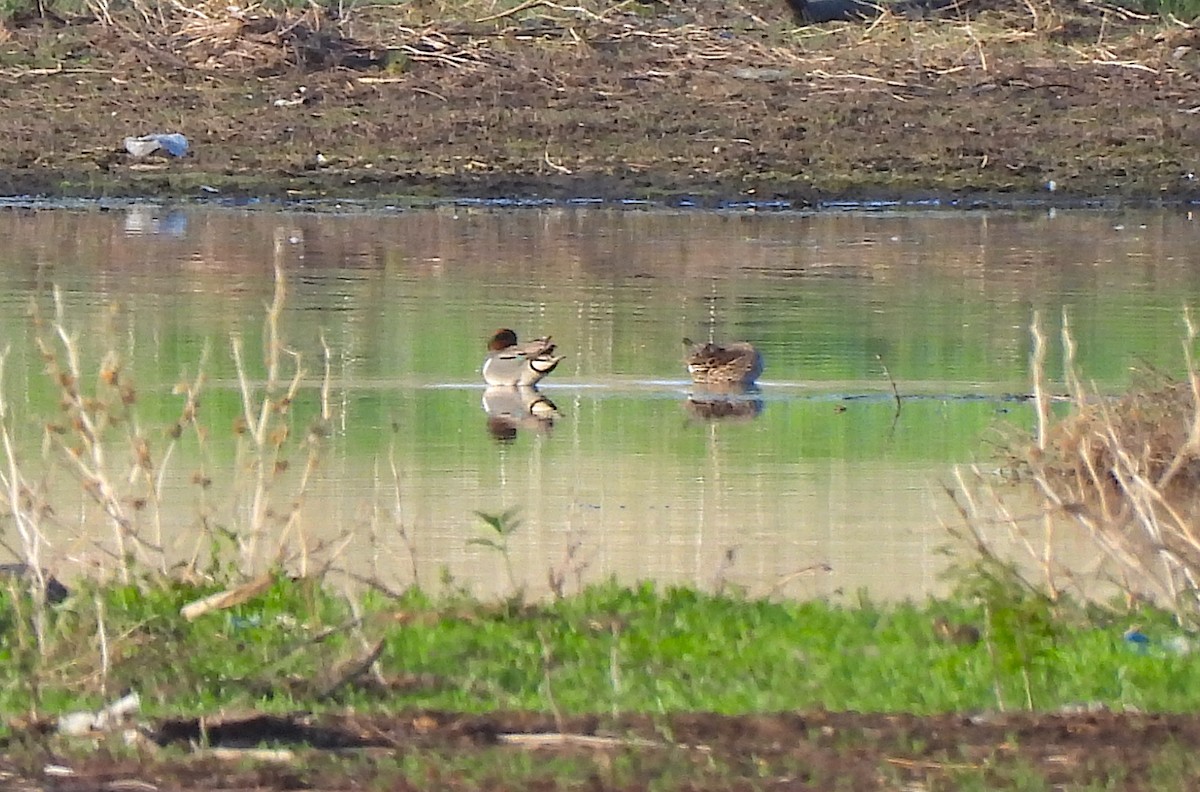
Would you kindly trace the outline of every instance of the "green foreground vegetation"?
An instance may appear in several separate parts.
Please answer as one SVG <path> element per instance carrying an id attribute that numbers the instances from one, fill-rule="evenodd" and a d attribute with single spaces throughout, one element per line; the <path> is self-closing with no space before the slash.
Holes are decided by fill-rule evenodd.
<path id="1" fill-rule="evenodd" d="M 921 713 L 1103 707 L 1182 712 L 1200 707 L 1200 665 L 1190 653 L 1192 645 L 1166 613 L 1147 611 L 1135 614 L 1057 604 L 998 579 L 976 579 L 976 592 L 960 601 L 913 604 L 774 602 L 686 590 L 598 586 L 547 604 L 483 603 L 449 597 L 436 601 L 414 590 L 395 598 L 372 593 L 351 602 L 312 581 L 276 576 L 264 591 L 243 604 L 186 620 L 180 608 L 215 591 L 164 579 L 125 585 L 81 586 L 51 611 L 42 649 L 27 622 L 33 604 L 27 594 L 10 591 L 0 596 L 0 626 L 7 637 L 0 656 L 4 675 L 0 709 L 49 716 L 74 709 L 96 709 L 121 690 L 136 690 L 149 714 L 186 715 L 232 709 L 275 711 L 353 706 L 358 712 L 427 708 L 471 712 L 507 709 L 610 715 L 704 711 L 732 714 L 818 708 Z M 377 646 L 379 685 L 355 663 Z M 1124 638 L 1135 619 L 1148 643 Z"/>
<path id="2" fill-rule="evenodd" d="M 314 580 L 272 575 L 252 585 L 265 586 L 244 603 L 185 619 L 188 606 L 214 594 L 216 588 L 151 577 L 126 585 L 80 586 L 51 610 L 41 646 L 29 621 L 37 605 L 14 587 L 0 597 L 2 711 L 25 715 L 0 730 L 5 755 L 36 777 L 51 753 L 86 774 L 130 773 L 195 782 L 191 788 L 377 788 L 381 789 L 622 788 L 644 789 L 837 788 L 1022 789 L 1122 789 L 1138 778 L 1158 789 L 1186 789 L 1200 777 L 1200 763 L 1183 736 L 1154 745 L 1153 726 L 1129 726 L 1129 739 L 1151 744 L 1125 762 L 1103 750 L 1066 775 L 1038 757 L 1039 728 L 1057 740 L 1054 723 L 995 721 L 994 735 L 955 736 L 970 722 L 985 730 L 1004 711 L 1056 713 L 1185 712 L 1200 706 L 1200 670 L 1189 639 L 1168 613 L 1056 604 L 1026 588 L 1005 569 L 982 564 L 966 576 L 954 600 L 893 604 L 765 601 L 679 589 L 601 585 L 538 606 L 514 599 L 490 604 L 448 595 L 436 600 L 415 591 L 342 597 Z M 352 723 L 396 724 L 398 750 L 329 752 L 281 727 L 259 734 L 261 754 L 244 748 L 221 761 L 212 759 L 204 743 L 138 749 L 111 739 L 57 737 L 46 743 L 30 740 L 30 721 L 62 730 L 63 714 L 95 712 L 129 690 L 141 696 L 141 723 L 219 723 L 225 713 L 279 714 L 282 724 L 352 717 Z M 427 727 L 471 734 L 471 715 L 505 714 L 516 739 L 526 730 L 600 741 L 600 747 L 539 751 L 484 740 L 473 746 L 412 738 Z M 708 713 L 750 717 L 745 743 L 729 742 L 740 726 L 708 724 Z M 878 731 L 855 717 L 841 723 L 836 713 L 894 713 L 904 727 L 881 719 Z"/>

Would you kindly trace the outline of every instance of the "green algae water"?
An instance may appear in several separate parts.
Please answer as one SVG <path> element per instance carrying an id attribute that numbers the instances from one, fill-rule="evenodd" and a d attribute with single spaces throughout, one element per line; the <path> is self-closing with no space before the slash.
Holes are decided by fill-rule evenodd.
<path id="1" fill-rule="evenodd" d="M 279 264 L 289 292 L 279 327 L 305 371 L 290 411 L 298 434 L 320 409 L 322 375 L 328 364 L 329 439 L 304 492 L 294 531 L 312 544 L 337 543 L 342 568 L 394 584 L 454 585 L 486 598 L 513 587 L 496 552 L 469 541 L 487 530 L 477 515 L 516 509 L 520 522 L 506 546 L 518 585 L 545 594 L 552 569 L 577 584 L 612 577 L 807 597 L 865 590 L 887 600 L 940 592 L 945 523 L 955 516 L 942 487 L 955 464 L 987 459 L 996 432 L 1029 429 L 1030 321 L 1038 314 L 1049 338 L 1048 376 L 1062 377 L 1060 324 L 1068 316 L 1085 376 L 1113 393 L 1137 381 L 1137 370 L 1182 371 L 1182 308 L 1200 302 L 1200 276 L 1192 260 L 1200 232 L 1187 212 L 728 212 L 455 206 L 409 211 L 280 212 L 134 206 L 4 210 L 0 328 L 9 350 L 3 388 L 20 441 L 32 454 L 58 407 L 55 387 L 45 376 L 30 307 L 50 317 L 56 287 L 86 369 L 97 372 L 104 350 L 116 349 L 137 392 L 137 422 L 152 444 L 163 444 L 180 412 L 179 383 L 205 373 L 201 413 L 214 438 L 233 433 L 242 402 L 230 349 L 235 337 L 244 347 L 251 377 L 262 377 L 264 315 Z M 486 337 L 503 325 L 527 336 L 551 334 L 567 357 L 540 390 L 558 411 L 554 421 L 515 421 L 498 433 L 479 374 Z M 197 468 L 218 482 L 245 475 L 240 461 L 219 443 L 182 442 L 163 466 L 158 534 L 170 555 L 185 559 L 198 540 Z M 682 361 L 684 337 L 755 342 L 767 362 L 758 390 L 731 409 L 707 403 L 688 383 Z M 110 539 L 68 475 L 55 484 L 74 511 L 59 509 L 52 536 L 54 558 L 103 565 Z M 229 504 L 220 525 L 239 531 L 240 505 Z"/>

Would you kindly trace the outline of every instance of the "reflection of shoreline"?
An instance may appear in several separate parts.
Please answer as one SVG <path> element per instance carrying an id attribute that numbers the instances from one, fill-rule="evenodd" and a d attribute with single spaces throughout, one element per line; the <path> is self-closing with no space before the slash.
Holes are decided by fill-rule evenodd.
<path id="1" fill-rule="evenodd" d="M 756 386 L 720 389 L 697 386 L 688 396 L 684 404 L 685 411 L 694 419 L 706 421 L 724 421 L 728 420 L 747 421 L 756 419 L 762 413 L 763 403 L 759 390 Z"/>
<path id="2" fill-rule="evenodd" d="M 520 428 L 541 433 L 548 433 L 560 415 L 554 403 L 532 386 L 490 386 L 485 389 L 482 400 L 482 406 L 487 416 L 487 428 L 492 437 L 499 442 L 506 443 L 515 441 Z"/>

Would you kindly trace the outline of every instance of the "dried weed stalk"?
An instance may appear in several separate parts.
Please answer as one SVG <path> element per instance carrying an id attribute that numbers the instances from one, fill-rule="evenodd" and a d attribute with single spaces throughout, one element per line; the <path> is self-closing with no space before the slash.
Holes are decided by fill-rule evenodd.
<path id="1" fill-rule="evenodd" d="M 68 329 L 61 291 L 56 288 L 53 293 L 54 315 L 47 323 L 34 308 L 36 342 L 50 380 L 57 386 L 61 415 L 45 424 L 45 446 L 57 452 L 56 459 L 75 477 L 93 508 L 98 509 L 109 528 L 111 544 L 99 548 L 110 556 L 121 579 L 128 582 L 133 565 L 165 570 L 160 505 L 163 469 L 173 453 L 176 437 L 171 436 L 155 462 L 152 439 L 143 431 L 136 409 L 138 394 L 124 368 L 122 353 L 111 344 L 100 355 L 100 361 L 94 372 L 86 369 L 79 349 L 79 332 Z M 88 508 L 80 516 L 81 524 L 91 521 Z"/>
<path id="2" fill-rule="evenodd" d="M 285 345 L 279 326 L 286 297 L 286 281 L 283 264 L 289 233 L 283 228 L 275 232 L 274 295 L 264 318 L 263 362 L 266 380 L 257 386 L 250 378 L 240 336 L 231 337 L 231 348 L 243 408 L 234 428 L 238 437 L 236 469 L 248 484 L 248 491 L 238 491 L 234 535 L 242 574 L 254 575 L 267 566 L 293 564 L 300 575 L 313 574 L 312 558 L 322 554 L 324 566 L 342 551 L 350 539 L 343 533 L 333 540 L 312 544 L 302 530 L 301 516 L 306 495 L 319 462 L 324 439 L 330 432 L 331 410 L 329 396 L 331 376 L 329 347 L 323 345 L 325 366 L 320 391 L 320 413 L 308 428 L 299 448 L 304 463 L 294 483 L 284 476 L 291 468 L 292 405 L 305 375 L 299 354 Z M 284 506 L 276 490 L 290 485 Z M 284 376 L 284 359 L 291 362 L 290 376 Z"/>
<path id="3" fill-rule="evenodd" d="M 1192 40 L 1168 41 L 1144 24 L 1153 18 L 1103 0 L 961 0 L 936 12 L 937 25 L 906 17 L 916 10 L 886 10 L 873 21 L 794 26 L 783 2 L 762 17 L 763 6 L 734 3 L 673 3 L 650 5 L 633 1 L 582 0 L 566 3 L 538 0 L 502 3 L 491 0 L 433 0 L 427 4 L 363 5 L 351 2 L 281 6 L 219 0 L 138 0 L 118 5 L 106 0 L 84 0 L 95 19 L 131 42 L 131 49 L 176 68 L 254 72 L 261 75 L 339 69 L 376 72 L 359 78 L 366 84 L 405 83 L 414 65 L 461 70 L 528 71 L 528 59 L 510 57 L 516 50 L 535 51 L 545 57 L 556 51 L 626 51 L 636 48 L 653 51 L 656 67 L 633 76 L 639 79 L 661 79 L 722 71 L 737 79 L 785 80 L 837 92 L 896 90 L 901 98 L 910 98 L 938 78 L 965 72 L 975 77 L 995 71 L 1004 79 L 1040 59 L 1053 59 L 1062 71 L 1093 67 L 1154 71 L 1177 68 L 1172 53 Z M 550 70 L 536 78 L 551 83 L 558 78 Z"/>
<path id="4" fill-rule="evenodd" d="M 18 561 L 38 602 L 45 603 L 48 535 L 68 536 L 73 546 L 87 545 L 98 570 L 128 582 L 143 572 L 167 574 L 178 560 L 193 573 L 203 557 L 217 573 L 235 572 L 250 577 L 281 566 L 301 575 L 322 574 L 350 541 L 349 530 L 317 542 L 304 532 L 303 512 L 331 426 L 331 352 L 322 338 L 324 368 L 317 393 L 319 407 L 302 432 L 295 432 L 292 408 L 305 374 L 298 354 L 286 346 L 280 327 L 287 289 L 283 261 L 289 234 L 282 230 L 276 234 L 274 298 L 266 310 L 262 353 L 265 378 L 253 379 L 239 336 L 231 338 L 231 346 L 242 410 L 235 424 L 236 455 L 231 485 L 219 503 L 214 501 L 209 457 L 213 434 L 199 416 L 208 352 L 204 352 L 194 377 L 180 382 L 172 391 L 181 401 L 179 417 L 166 427 L 144 428 L 137 411 L 139 396 L 112 332 L 98 352 L 80 349 L 81 331 L 69 329 L 62 293 L 54 289 L 52 317 L 43 317 L 35 303 L 32 310 L 35 343 L 58 403 L 57 413 L 41 421 L 42 442 L 21 437 L 4 390 L 7 350 L 0 354 L 0 514 L 13 528 L 4 532 L 3 544 Z M 191 526 L 165 525 L 164 492 L 168 482 L 189 481 L 197 494 L 197 516 Z M 164 536 L 197 535 L 188 561 L 164 541 Z M 198 467 L 190 476 L 171 468 L 182 442 Z"/>
<path id="5" fill-rule="evenodd" d="M 0 502 L 17 533 L 19 545 L 13 548 L 5 541 L 4 546 L 17 557 L 27 574 L 33 607 L 32 622 L 39 654 L 45 645 L 46 611 L 46 576 L 42 567 L 42 552 L 47 543 L 42 527 L 42 519 L 48 512 L 45 496 L 44 481 L 29 480 L 20 462 L 14 441 L 10 410 L 5 396 L 5 366 L 10 350 L 6 347 L 0 355 L 0 449 L 3 453 L 0 468 Z"/>
<path id="6" fill-rule="evenodd" d="M 166 558 L 162 546 L 163 527 L 160 508 L 163 479 L 180 433 L 170 432 L 165 444 L 155 452 L 153 438 L 143 431 L 136 409 L 138 396 L 115 344 L 107 344 L 94 369 L 84 364 L 79 342 L 80 332 L 68 329 L 62 292 L 53 290 L 54 315 L 47 321 L 34 303 L 31 309 L 36 345 L 44 365 L 44 372 L 57 395 L 59 412 L 42 422 L 40 451 L 32 438 L 19 439 L 6 393 L 4 372 L 9 350 L 0 355 L 0 503 L 15 532 L 17 543 L 2 542 L 19 563 L 6 565 L 6 573 L 20 571 L 27 582 L 33 606 L 32 621 L 40 654 L 45 647 L 45 617 L 49 594 L 58 584 L 45 572 L 48 528 L 69 529 L 64 503 L 73 499 L 69 487 L 64 493 L 62 470 L 78 483 L 83 498 L 76 510 L 79 534 L 86 537 L 122 581 L 129 582 L 134 568 L 166 570 Z M 91 529 L 97 519 L 108 528 L 108 541 Z"/>
<path id="7" fill-rule="evenodd" d="M 1200 376 L 1192 353 L 1198 333 L 1189 310 L 1184 312 L 1187 381 L 1175 382 L 1161 378 L 1112 400 L 1090 392 L 1076 370 L 1070 325 L 1064 316 L 1063 337 L 1069 394 L 1067 415 L 1056 419 L 1045 380 L 1045 342 L 1038 317 L 1034 316 L 1033 395 L 1036 423 L 1034 437 L 1007 444 L 1009 483 L 1003 484 L 973 465 L 956 471 L 956 487 L 950 488 L 977 553 L 992 560 L 1001 556 L 994 528 L 1002 525 L 1010 542 L 1039 573 L 1023 577 L 1030 586 L 1055 597 L 1068 586 L 1086 597 L 1108 583 L 1134 600 L 1150 599 L 1172 609 L 1183 620 L 1200 623 L 1200 445 Z M 1061 534 L 1079 535 L 1080 531 L 1097 553 L 1090 564 L 1069 563 L 1059 555 Z"/>

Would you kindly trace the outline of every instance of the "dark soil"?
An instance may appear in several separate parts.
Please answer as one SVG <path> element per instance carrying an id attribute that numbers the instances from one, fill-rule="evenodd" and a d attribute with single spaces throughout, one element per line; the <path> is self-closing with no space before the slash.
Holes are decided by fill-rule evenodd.
<path id="1" fill-rule="evenodd" d="M 798 206 L 826 199 L 943 198 L 990 202 L 1092 198 L 1145 202 L 1199 199 L 1200 30 L 1158 22 L 1100 2 L 977 0 L 942 18 L 796 27 L 784 2 L 631 2 L 590 4 L 595 12 L 552 3 L 524 3 L 526 10 L 494 18 L 446 19 L 428 2 L 354 11 L 341 20 L 317 12 L 232 19 L 215 2 L 203 17 L 166 10 L 164 17 L 100 21 L 29 17 L 0 31 L 0 193 L 99 196 L 358 198 L 513 197 L 787 201 Z M 180 131 L 192 144 L 187 157 L 132 159 L 122 149 L 125 136 Z"/>
<path id="2" fill-rule="evenodd" d="M 513 713 L 468 716 L 422 711 L 393 717 L 335 716 L 224 718 L 199 721 L 167 721 L 145 731 L 136 748 L 88 750 L 27 736 L 15 739 L 0 767 L 6 788 L 67 790 L 170 789 L 322 789 L 551 789 L 571 786 L 603 789 L 786 789 L 839 790 L 1081 787 L 1135 790 L 1194 788 L 1200 777 L 1193 757 L 1200 744 L 1200 716 L 1095 713 L 1068 715 L 916 716 L 825 712 L 729 717 L 701 713 L 660 717 L 570 718 L 558 724 L 551 716 Z M 258 745 L 292 754 L 254 757 L 245 752 Z"/>

